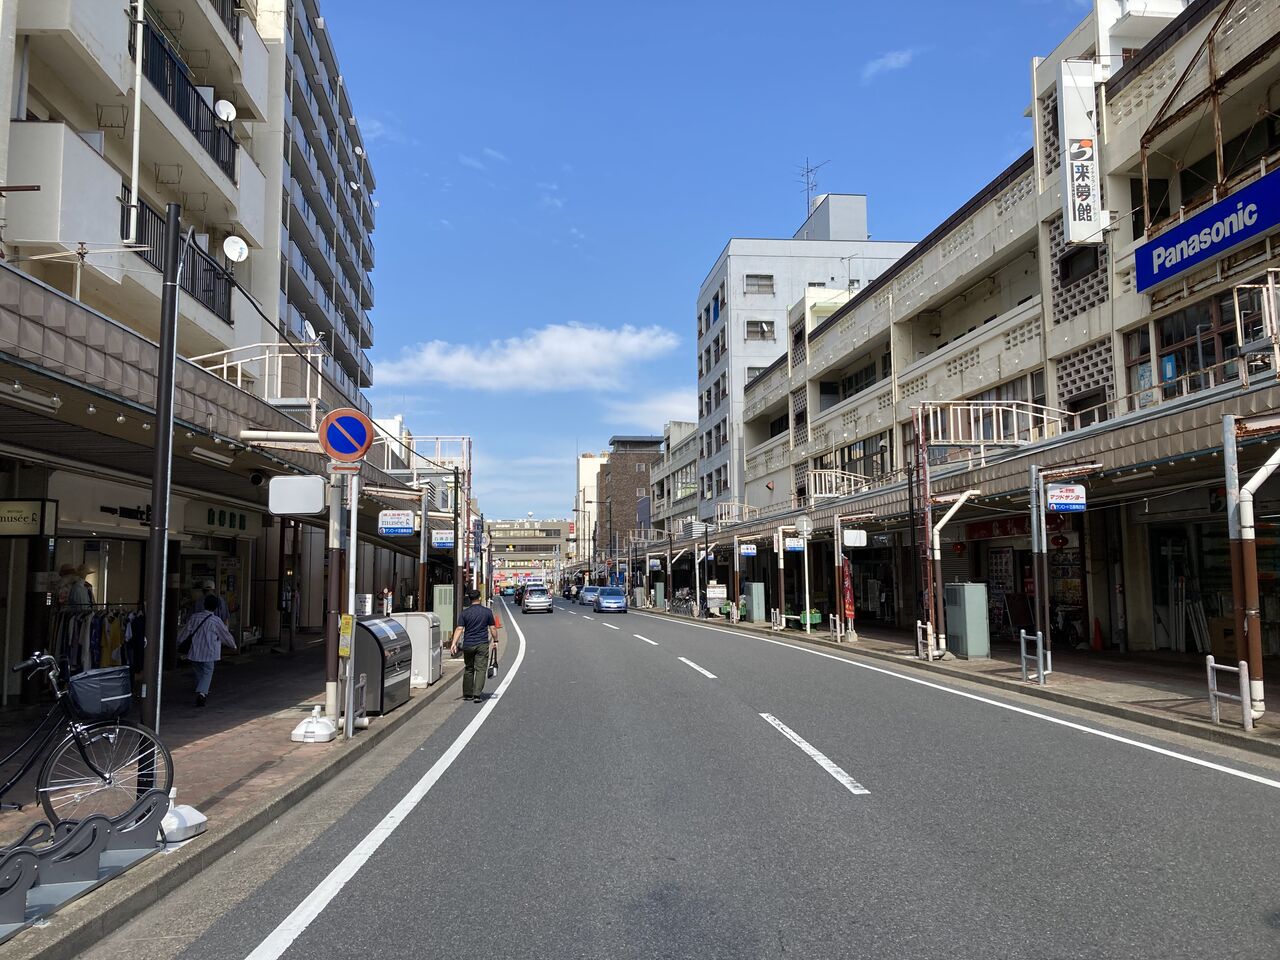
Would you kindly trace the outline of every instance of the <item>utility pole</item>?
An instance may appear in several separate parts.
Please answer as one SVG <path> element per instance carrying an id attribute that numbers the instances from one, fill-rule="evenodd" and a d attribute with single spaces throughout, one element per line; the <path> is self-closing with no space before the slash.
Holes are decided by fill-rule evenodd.
<path id="1" fill-rule="evenodd" d="M 325 633 L 326 651 L 325 655 L 326 673 L 326 715 L 336 723 L 339 713 L 339 679 L 340 661 L 339 648 L 340 618 L 343 605 L 342 591 L 344 555 L 342 550 L 343 536 L 343 480 L 341 474 L 331 473 L 329 480 L 328 499 L 329 504 L 327 549 L 328 561 L 326 581 L 326 628 Z M 283 537 L 283 524 L 279 535 Z"/>
<path id="2" fill-rule="evenodd" d="M 462 539 L 460 515 L 460 503 L 461 493 L 459 469 L 455 466 L 453 470 L 453 485 L 454 489 L 453 504 L 454 537 L 453 604 L 453 622 L 455 626 L 459 622 L 462 605 Z"/>

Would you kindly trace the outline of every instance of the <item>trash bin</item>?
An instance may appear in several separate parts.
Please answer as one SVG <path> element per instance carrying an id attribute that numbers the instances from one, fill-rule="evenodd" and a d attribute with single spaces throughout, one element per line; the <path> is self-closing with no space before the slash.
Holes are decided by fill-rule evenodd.
<path id="1" fill-rule="evenodd" d="M 392 618 L 366 617 L 357 620 L 353 641 L 354 671 L 357 684 L 361 673 L 366 677 L 365 706 L 367 715 L 384 714 L 409 700 L 413 651 L 409 634 L 401 624 Z"/>
<path id="2" fill-rule="evenodd" d="M 391 618 L 403 626 L 410 638 L 412 649 L 411 687 L 418 689 L 427 687 L 442 676 L 443 641 L 443 631 L 440 619 L 435 613 L 425 612 L 403 611 L 394 613 Z"/>

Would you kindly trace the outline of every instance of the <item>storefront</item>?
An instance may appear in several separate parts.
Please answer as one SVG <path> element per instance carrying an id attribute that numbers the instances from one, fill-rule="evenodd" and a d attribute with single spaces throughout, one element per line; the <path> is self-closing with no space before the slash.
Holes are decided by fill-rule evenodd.
<path id="1" fill-rule="evenodd" d="M 229 629 L 239 642 L 261 628 L 261 618 L 250 586 L 259 576 L 262 523 L 261 513 L 195 500 L 186 503 L 180 566 L 180 595 L 179 624 L 199 609 L 205 593 L 213 591 L 227 604 Z"/>

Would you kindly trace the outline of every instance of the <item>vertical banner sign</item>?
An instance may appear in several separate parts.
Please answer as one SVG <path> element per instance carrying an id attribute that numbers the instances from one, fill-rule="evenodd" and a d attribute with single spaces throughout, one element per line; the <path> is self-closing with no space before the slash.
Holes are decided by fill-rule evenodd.
<path id="1" fill-rule="evenodd" d="M 853 588 L 851 569 L 851 565 L 848 557 L 843 557 L 841 565 L 842 569 L 842 592 L 843 616 L 846 621 L 853 622 L 856 618 L 856 606 Z"/>
<path id="2" fill-rule="evenodd" d="M 1094 67 L 1092 60 L 1063 60 L 1059 66 L 1058 90 L 1059 133 L 1063 155 L 1062 161 L 1064 222 L 1064 239 L 1067 244 L 1101 244 L 1103 240 L 1104 215 L 1102 209 L 1098 167 Z"/>

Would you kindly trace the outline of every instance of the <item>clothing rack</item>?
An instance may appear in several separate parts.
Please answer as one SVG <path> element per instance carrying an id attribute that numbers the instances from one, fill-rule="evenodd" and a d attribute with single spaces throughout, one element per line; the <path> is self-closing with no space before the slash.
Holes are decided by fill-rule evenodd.
<path id="1" fill-rule="evenodd" d="M 50 634 L 54 654 L 74 674 L 86 669 L 129 665 L 137 672 L 141 669 L 146 639 L 145 612 L 141 603 L 133 605 L 117 603 L 92 603 L 88 604 L 68 604 L 53 610 Z"/>

